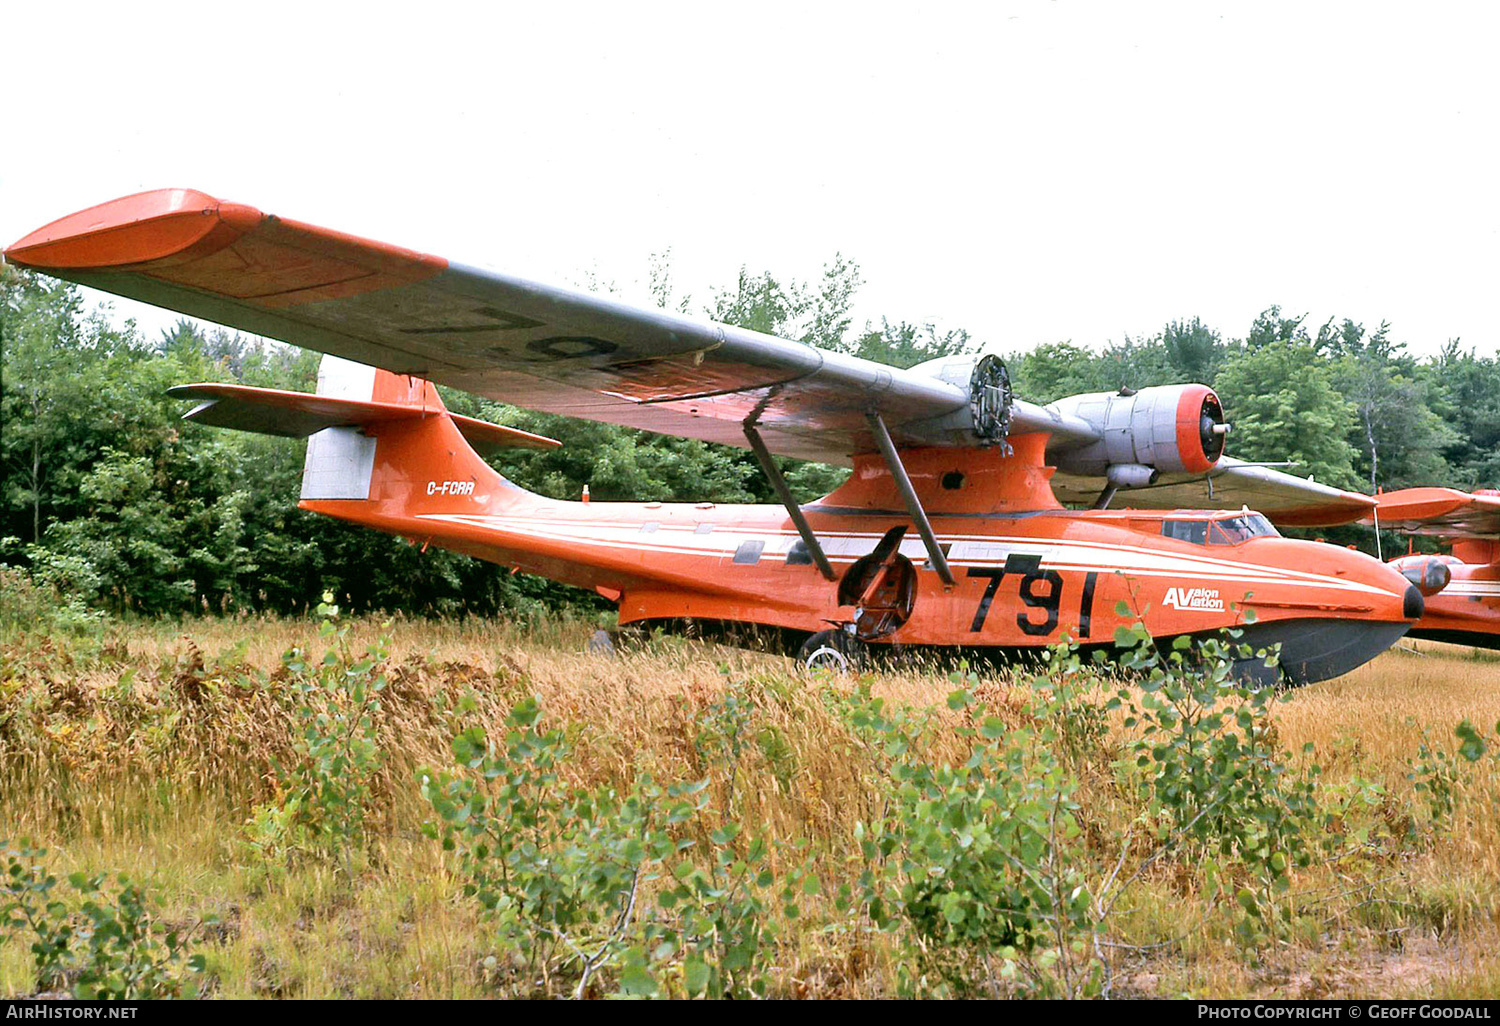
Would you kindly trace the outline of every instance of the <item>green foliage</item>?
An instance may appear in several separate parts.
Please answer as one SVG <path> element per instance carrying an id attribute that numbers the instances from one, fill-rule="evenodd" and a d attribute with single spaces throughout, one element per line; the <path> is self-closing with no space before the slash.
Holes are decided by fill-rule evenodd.
<path id="1" fill-rule="evenodd" d="M 28 931 L 33 939 L 30 946 L 37 972 L 36 986 L 40 990 L 50 990 L 63 981 L 74 930 L 67 907 L 54 892 L 59 881 L 41 864 L 47 850 L 35 848 L 23 838 L 16 849 L 7 842 L 0 842 L 6 861 L 6 873 L 0 893 L 0 926 L 4 926 L 3 940 L 11 940 Z"/>
<path id="2" fill-rule="evenodd" d="M 863 868 L 858 898 L 875 926 L 904 938 L 906 987 L 914 994 L 1023 993 L 1077 996 L 1107 991 L 1109 961 L 1102 955 L 1116 909 L 1145 874 L 1175 862 L 1199 881 L 1209 901 L 1233 910 L 1235 937 L 1249 951 L 1311 924 L 1289 896 L 1293 875 L 1338 842 L 1353 841 L 1345 856 L 1369 841 L 1368 832 L 1349 839 L 1329 826 L 1356 801 L 1379 804 L 1384 792 L 1369 781 L 1338 796 L 1337 808 L 1319 802 L 1320 767 L 1285 751 L 1277 739 L 1272 715 L 1279 693 L 1242 684 L 1234 676 L 1239 661 L 1256 656 L 1231 639 L 1159 650 L 1140 628 L 1121 631 L 1117 665 L 1084 662 L 1070 646 L 1055 648 L 1019 706 L 986 709 L 977 679 L 960 670 L 947 704 L 960 723 L 928 711 L 891 708 L 864 689 L 833 702 L 863 743 L 880 752 L 885 775 L 878 815 L 857 830 Z M 1127 803 L 1129 828 L 1114 844 L 1087 837 L 1087 787 L 1104 789 Z M 941 733 L 966 740 L 961 761 L 936 762 L 930 756 Z"/>
<path id="3" fill-rule="evenodd" d="M 1214 380 L 1224 356 L 1224 346 L 1218 333 L 1204 325 L 1198 317 L 1189 320 L 1174 321 L 1167 324 L 1159 338 L 1169 361 L 1182 380 L 1190 382 L 1208 382 Z"/>
<path id="4" fill-rule="evenodd" d="M 1464 353 L 1454 339 L 1446 345 L 1435 362 L 1423 367 L 1432 387 L 1446 394 L 1451 412 L 1448 417 L 1448 424 L 1455 429 L 1456 437 L 1445 456 L 1453 470 L 1455 486 L 1468 488 L 1500 485 L 1500 356 L 1480 357 L 1473 348 Z"/>
<path id="5" fill-rule="evenodd" d="M 956 329 L 940 332 L 936 325 L 929 323 L 918 325 L 902 321 L 894 324 L 883 317 L 879 329 L 867 325 L 866 330 L 850 345 L 837 346 L 853 355 L 897 367 L 908 368 L 929 360 L 974 352 L 978 347 L 967 331 Z"/>
<path id="6" fill-rule="evenodd" d="M 1355 449 L 1347 440 L 1358 424 L 1353 406 L 1339 395 L 1331 371 L 1317 360 L 1310 342 L 1273 341 L 1260 346 L 1247 346 L 1229 354 L 1214 384 L 1235 430 L 1233 452 L 1243 460 L 1293 461 L 1297 473 L 1334 487 L 1357 488 L 1358 482 L 1353 466 Z"/>
<path id="7" fill-rule="evenodd" d="M 706 705 L 696 716 L 697 733 L 694 742 L 698 765 L 705 767 L 721 766 L 727 778 L 726 805 L 733 809 L 737 781 L 743 755 L 751 740 L 754 705 L 739 682 L 729 681 L 724 695 L 719 701 Z"/>
<path id="8" fill-rule="evenodd" d="M 105 889 L 106 876 L 73 875 L 69 880 L 85 899 L 77 912 L 87 926 L 82 932 L 88 945 L 74 989 L 75 995 L 84 999 L 122 1000 L 192 996 L 197 989 L 182 980 L 183 965 L 191 972 L 202 973 L 205 964 L 201 955 L 187 957 L 187 943 L 178 930 L 162 928 L 147 911 L 147 897 L 141 887 L 122 874 L 116 879 L 120 889 L 111 897 Z"/>
<path id="9" fill-rule="evenodd" d="M 872 920 L 887 930 L 903 920 L 915 936 L 922 973 L 935 972 L 946 982 L 936 992 L 966 993 L 979 964 L 992 989 L 1004 981 L 1024 983 L 1036 993 L 1076 996 L 1097 991 L 1100 977 L 1085 939 L 1095 930 L 1095 910 L 1081 853 L 1076 778 L 1059 755 L 1051 695 L 1040 692 L 1028 711 L 1032 717 L 1016 726 L 986 712 L 968 685 L 950 695 L 949 706 L 967 713 L 967 724 L 957 732 L 972 741 L 969 757 L 962 765 L 938 765 L 916 755 L 923 732 L 934 729 L 930 720 L 905 716 L 888 718 L 881 704 L 869 701 L 855 715 L 856 728 L 884 739 L 891 770 L 889 810 L 859 841 L 866 864 L 878 868 L 863 879 L 864 899 Z M 961 674 L 954 674 L 955 683 L 970 684 Z"/>
<path id="10" fill-rule="evenodd" d="M 1137 687 L 1120 689 L 1107 705 L 1124 713 L 1123 727 L 1139 732 L 1128 744 L 1120 769 L 1143 798 L 1146 822 L 1153 825 L 1154 841 L 1165 850 L 1183 849 L 1205 868 L 1209 883 L 1223 890 L 1234 888 L 1234 899 L 1245 914 L 1238 925 L 1244 940 L 1255 945 L 1275 935 L 1291 919 L 1291 907 L 1277 902 L 1289 891 L 1293 869 L 1311 865 L 1324 816 L 1316 795 L 1321 769 L 1313 763 L 1295 771 L 1276 737 L 1272 714 L 1275 702 L 1286 696 L 1272 688 L 1244 685 L 1235 679 L 1235 662 L 1265 656 L 1231 640 L 1178 641 L 1163 653 L 1139 627 L 1126 638 L 1125 666 L 1136 674 Z"/>
<path id="11" fill-rule="evenodd" d="M 379 697 L 387 682 L 379 669 L 388 656 L 389 639 L 383 638 L 357 658 L 349 649 L 346 626 L 337 624 L 338 607 L 331 604 L 332 594 L 326 594 L 318 609 L 321 636 L 331 645 L 320 662 L 313 665 L 306 652 L 295 648 L 283 656 L 298 734 L 295 746 L 296 762 L 280 770 L 282 798 L 271 806 L 258 807 L 248 826 L 250 844 L 275 863 L 302 846 L 303 840 L 339 858 L 347 875 L 354 875 L 356 856 L 364 857 L 372 783 L 382 764 L 375 723 L 380 711 Z"/>
<path id="12" fill-rule="evenodd" d="M 1102 362 L 1096 354 L 1086 348 L 1067 342 L 1041 344 L 1009 361 L 1013 386 L 1017 394 L 1033 402 L 1049 403 L 1069 395 L 1100 391 L 1119 386 L 1109 382 Z"/>
<path id="13" fill-rule="evenodd" d="M 62 900 L 57 878 L 46 870 L 43 860 L 48 853 L 24 840 L 16 847 L 0 840 L 6 870 L 0 890 L 0 942 L 30 937 L 38 991 L 49 991 L 68 984 L 74 996 L 86 1000 L 132 1000 L 196 996 L 197 987 L 191 976 L 204 971 L 202 955 L 189 955 L 189 941 L 180 930 L 164 926 L 148 911 L 149 898 L 143 887 L 121 874 L 115 881 L 118 889 L 110 893 L 107 875 L 72 874 L 68 884 L 81 900 L 71 904 Z"/>
<path id="14" fill-rule="evenodd" d="M 1421 731 L 1421 738 L 1416 755 L 1408 761 L 1407 779 L 1412 782 L 1413 790 L 1424 802 L 1428 816 L 1426 826 L 1429 831 L 1440 830 L 1450 821 L 1462 794 L 1466 779 L 1464 763 L 1476 763 L 1488 754 L 1500 760 L 1500 749 L 1496 749 L 1496 739 L 1487 739 L 1467 718 L 1456 726 L 1454 734 L 1460 740 L 1456 751 L 1450 752 L 1436 743 L 1424 727 Z M 1496 734 L 1500 736 L 1500 723 L 1496 724 Z M 1415 726 L 1414 722 L 1408 719 L 1408 726 Z"/>
<path id="15" fill-rule="evenodd" d="M 314 850 L 313 836 L 302 808 L 303 798 L 294 796 L 283 796 L 280 800 L 256 805 L 244 826 L 246 843 L 254 858 L 253 866 L 257 876 L 276 881 L 284 880 L 288 870 L 299 857 Z"/>
<path id="16" fill-rule="evenodd" d="M 0 564 L 0 628 L 28 632 L 37 635 L 55 633 L 74 638 L 89 637 L 97 640 L 102 634 L 107 621 L 102 611 L 89 608 L 88 599 L 93 592 L 95 577 L 91 566 L 82 560 L 33 547 L 33 572 L 29 574 L 21 569 Z"/>
<path id="17" fill-rule="evenodd" d="M 1448 468 L 1440 452 L 1453 446 L 1458 436 L 1445 421 L 1452 415 L 1440 393 L 1441 383 L 1419 373 L 1415 361 L 1401 352 L 1405 346 L 1390 339 L 1390 324 L 1384 323 L 1373 333 L 1346 319 L 1335 337 L 1339 355 L 1333 366 L 1339 390 L 1356 408 L 1361 429 L 1360 464 L 1371 493 L 1382 487 L 1396 488 L 1427 484 L 1446 479 Z"/>
<path id="18" fill-rule="evenodd" d="M 486 963 L 507 992 L 588 995 L 598 988 L 625 996 L 750 996 L 764 993 L 767 947 L 774 935 L 766 919 L 766 901 L 775 881 L 768 867 L 768 844 L 761 838 L 745 840 L 732 821 L 707 831 L 705 857 L 694 859 L 708 802 L 706 780 L 661 786 L 647 773 L 637 773 L 626 793 L 607 786 L 589 789 L 569 786 L 564 779 L 573 745 L 566 730 L 544 726 L 537 701 L 528 698 L 511 709 L 503 738 L 491 739 L 478 725 L 462 729 L 453 740 L 454 771 L 422 770 L 421 791 L 438 816 L 427 831 L 456 856 L 463 889 L 483 910 L 496 952 Z M 745 732 L 741 705 L 732 703 L 713 715 L 729 753 L 737 753 Z M 795 915 L 796 894 L 816 892 L 806 873 L 794 870 L 781 881 L 786 914 Z M 654 902 L 646 908 L 646 888 L 654 891 Z"/>
<path id="19" fill-rule="evenodd" d="M 731 822 L 710 832 L 710 859 L 707 868 L 685 857 L 671 865 L 671 880 L 657 892 L 655 914 L 643 923 L 641 941 L 626 958 L 626 981 L 634 968 L 651 966 L 657 977 L 680 979 L 682 993 L 689 997 L 740 998 L 767 996 L 767 956 L 777 934 L 767 920 L 768 898 L 778 882 L 768 865 L 772 846 L 761 836 L 740 845 L 740 826 Z M 818 878 L 804 868 L 795 868 L 781 877 L 779 894 L 783 912 L 789 920 L 799 917 L 798 900 L 819 893 Z"/>

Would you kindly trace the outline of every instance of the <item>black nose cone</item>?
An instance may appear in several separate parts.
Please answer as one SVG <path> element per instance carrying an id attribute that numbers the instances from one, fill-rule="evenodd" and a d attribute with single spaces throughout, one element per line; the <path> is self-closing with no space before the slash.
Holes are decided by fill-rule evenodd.
<path id="1" fill-rule="evenodd" d="M 1415 585 L 1409 584 L 1404 597 L 1403 616 L 1408 619 L 1420 619 L 1424 611 L 1424 602 L 1422 594 Z"/>

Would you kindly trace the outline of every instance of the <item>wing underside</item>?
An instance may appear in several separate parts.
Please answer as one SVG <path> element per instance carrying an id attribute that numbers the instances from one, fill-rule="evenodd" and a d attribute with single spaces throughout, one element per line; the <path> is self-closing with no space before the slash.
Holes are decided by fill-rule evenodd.
<path id="1" fill-rule="evenodd" d="M 1247 507 L 1262 513 L 1282 527 L 1321 527 L 1357 521 L 1374 510 L 1375 501 L 1370 497 L 1337 489 L 1273 469 L 1225 457 L 1206 475 L 1162 475 L 1154 485 L 1119 491 L 1113 506 L 1151 509 L 1237 509 Z M 1052 480 L 1054 492 L 1060 501 L 1077 504 L 1093 503 L 1106 484 L 1103 478 L 1057 473 Z"/>

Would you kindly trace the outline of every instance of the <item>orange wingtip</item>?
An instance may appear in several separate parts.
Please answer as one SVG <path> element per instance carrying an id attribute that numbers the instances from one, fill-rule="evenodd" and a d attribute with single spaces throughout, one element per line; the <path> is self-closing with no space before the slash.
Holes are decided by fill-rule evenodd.
<path id="1" fill-rule="evenodd" d="M 119 268 L 162 260 L 169 257 L 190 258 L 212 252 L 259 225 L 265 215 L 252 207 L 222 202 L 199 191 L 187 189 L 161 189 L 124 197 L 60 218 L 22 238 L 4 251 L 7 261 L 40 269 L 92 269 Z"/>
<path id="2" fill-rule="evenodd" d="M 1267 516 L 1279 527 L 1318 528 L 1336 526 L 1355 522 L 1368 516 L 1375 507 L 1375 502 L 1369 497 L 1346 492 L 1340 506 L 1329 503 L 1317 506 L 1280 510 Z"/>
<path id="3" fill-rule="evenodd" d="M 142 193 L 107 202 L 60 219 L 26 236 L 3 253 L 9 262 L 67 278 L 71 272 L 137 274 L 167 283 L 271 308 L 349 297 L 426 279 L 448 266 L 441 258 L 265 214 L 253 207 L 225 202 L 193 189 L 167 189 Z"/>

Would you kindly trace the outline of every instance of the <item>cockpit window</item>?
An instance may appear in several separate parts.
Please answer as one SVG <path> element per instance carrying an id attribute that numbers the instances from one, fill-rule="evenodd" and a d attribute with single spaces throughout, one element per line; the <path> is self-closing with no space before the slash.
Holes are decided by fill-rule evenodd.
<path id="1" fill-rule="evenodd" d="M 1234 545 L 1258 537 L 1279 535 L 1276 529 L 1260 514 L 1242 514 L 1234 517 L 1214 521 L 1209 536 L 1209 544 Z"/>
<path id="2" fill-rule="evenodd" d="M 1278 535 L 1277 530 L 1260 514 L 1246 513 L 1216 520 L 1163 520 L 1162 525 L 1162 536 L 1201 545 L 1238 545 L 1253 538 Z"/>

